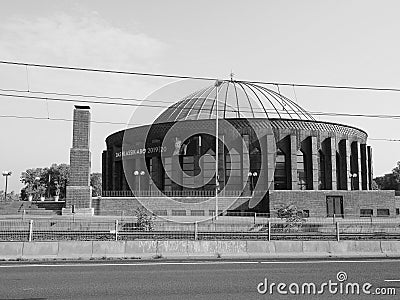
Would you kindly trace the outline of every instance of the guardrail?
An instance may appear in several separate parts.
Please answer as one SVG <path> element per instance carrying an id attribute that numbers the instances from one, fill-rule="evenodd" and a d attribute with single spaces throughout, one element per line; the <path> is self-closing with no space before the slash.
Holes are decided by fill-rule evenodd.
<path id="1" fill-rule="evenodd" d="M 312 240 L 400 240 L 400 224 L 399 220 L 389 222 L 382 220 L 367 221 L 363 220 L 336 220 L 314 221 L 310 220 L 300 223 L 289 223 L 279 219 L 266 219 L 255 222 L 250 218 L 241 222 L 223 222 L 219 221 L 207 222 L 179 223 L 164 221 L 157 221 L 152 224 L 151 228 L 138 224 L 136 218 L 121 220 L 95 221 L 87 220 L 0 220 L 0 241 L 57 241 L 70 240 L 83 241 L 112 240 L 135 240 L 139 239 L 152 240 L 179 239 L 192 240 Z"/>
<path id="2" fill-rule="evenodd" d="M 124 191 L 116 190 L 103 190 L 102 193 L 102 197 L 215 197 L 215 190 L 194 190 L 170 191 L 148 190 L 122 190 Z M 224 190 L 217 194 L 221 197 L 236 197 L 243 196 L 248 197 L 251 195 L 243 195 L 243 191 L 239 190 Z M 257 191 L 256 193 L 262 193 Z"/>

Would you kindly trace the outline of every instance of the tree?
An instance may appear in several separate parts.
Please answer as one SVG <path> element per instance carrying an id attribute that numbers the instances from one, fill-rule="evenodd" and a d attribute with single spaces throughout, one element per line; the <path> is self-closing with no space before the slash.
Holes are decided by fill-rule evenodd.
<path id="1" fill-rule="evenodd" d="M 384 190 L 400 190 L 400 160 L 398 163 L 397 161 L 397 165 L 392 171 L 392 173 L 385 174 L 385 175 L 380 177 L 376 177 L 374 180 L 376 183 L 379 189 Z"/>
<path id="2" fill-rule="evenodd" d="M 38 199 L 41 195 L 49 197 L 53 196 L 57 194 L 57 189 L 60 198 L 65 198 L 66 192 L 66 187 L 69 181 L 69 165 L 65 164 L 53 164 L 48 168 L 33 168 L 27 170 L 21 174 L 21 182 L 26 185 L 21 191 L 21 196 L 22 200 L 26 200 L 29 194 L 33 195 L 33 199 Z"/>
<path id="3" fill-rule="evenodd" d="M 46 176 L 47 172 L 46 169 L 40 168 L 31 168 L 33 169 L 29 169 L 24 172 L 22 172 L 20 180 L 25 186 L 21 191 L 21 196 L 22 200 L 26 200 L 26 198 L 30 195 L 31 195 L 37 200 L 40 196 L 39 191 L 39 187 L 46 183 Z"/>
<path id="4" fill-rule="evenodd" d="M 296 206 L 292 205 L 286 205 L 288 206 L 283 206 L 277 210 L 278 217 L 285 220 L 287 225 L 283 228 L 285 231 L 300 230 L 305 220 L 303 217 L 304 214 L 302 210 L 298 210 Z"/>
<path id="5" fill-rule="evenodd" d="M 70 173 L 70 166 L 67 164 L 53 164 L 48 168 L 33 168 L 21 173 L 21 182 L 26 185 L 21 191 L 21 199 L 26 200 L 29 194 L 33 195 L 34 199 L 38 199 L 41 195 L 49 198 L 53 196 L 59 196 L 60 199 L 65 199 L 66 195 L 66 188 L 69 183 Z M 101 196 L 102 190 L 102 177 L 101 173 L 92 173 L 90 177 L 90 184 L 93 188 L 92 196 Z"/>
<path id="6" fill-rule="evenodd" d="M 102 195 L 102 174 L 100 173 L 92 173 L 90 176 L 90 184 L 92 187 L 92 195 L 93 197 L 97 197 Z"/>
<path id="7" fill-rule="evenodd" d="M 156 217 L 143 208 L 140 207 L 136 209 L 135 213 L 136 219 L 137 217 L 137 222 L 136 224 L 138 229 L 141 230 L 146 231 L 150 231 L 154 230 L 154 222 L 156 218 Z"/>
<path id="8" fill-rule="evenodd" d="M 70 168 L 68 164 L 62 164 L 58 165 L 56 164 L 52 164 L 48 171 L 49 185 L 48 187 L 47 187 L 49 191 L 49 195 L 53 196 L 58 194 L 61 199 L 64 199 L 66 195 L 66 187 L 69 183 L 70 172 Z"/>
<path id="9" fill-rule="evenodd" d="M 19 199 L 19 194 L 17 194 L 13 191 L 9 192 L 7 192 L 7 201 L 18 201 Z M 4 191 L 2 190 L 0 190 L 0 201 L 3 201 L 4 199 Z"/>

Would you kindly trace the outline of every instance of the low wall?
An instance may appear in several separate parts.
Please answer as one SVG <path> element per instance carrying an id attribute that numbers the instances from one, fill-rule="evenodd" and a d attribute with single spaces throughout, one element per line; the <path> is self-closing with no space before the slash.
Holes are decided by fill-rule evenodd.
<path id="1" fill-rule="evenodd" d="M 360 216 L 360 209 L 372 209 L 373 213 L 373 216 L 377 216 L 377 209 L 389 209 L 389 217 L 396 217 L 396 207 L 395 190 L 372 190 L 366 191 L 360 190 L 356 191 L 334 190 L 275 190 L 273 191 L 269 191 L 269 202 L 271 210 L 276 210 L 288 203 L 296 205 L 297 208 L 303 210 L 308 210 L 311 217 L 315 217 L 326 216 L 327 207 L 326 206 L 326 196 L 337 196 L 342 197 L 343 201 L 344 217 L 356 217 Z"/>
<path id="2" fill-rule="evenodd" d="M 121 215 L 130 216 L 134 216 L 137 209 L 144 206 L 150 208 L 154 207 L 153 203 L 157 203 L 157 209 L 153 209 L 157 215 L 164 216 L 176 216 L 173 211 L 178 211 L 185 216 L 191 216 L 193 210 L 205 217 L 213 215 L 215 210 L 215 203 L 214 198 L 200 197 L 177 197 L 176 201 L 172 201 L 173 198 L 157 197 L 143 197 L 139 198 L 131 197 L 92 197 L 92 205 L 95 215 L 104 215 L 117 216 Z M 219 209 L 223 211 L 230 209 L 230 210 L 234 210 L 250 200 L 248 197 L 229 197 L 219 196 Z"/>
<path id="3" fill-rule="evenodd" d="M 235 240 L 225 241 L 200 241 L 178 240 L 138 240 L 136 241 L 71 241 L 49 242 L 0 242 L 0 259 L 4 260 L 15 259 L 70 259 L 111 258 L 138 258 L 145 259 L 161 257 L 166 258 L 262 258 L 287 257 L 302 257 L 306 258 L 321 257 L 363 257 L 367 256 L 376 257 L 400 257 L 400 241 L 277 241 L 239 241 Z"/>

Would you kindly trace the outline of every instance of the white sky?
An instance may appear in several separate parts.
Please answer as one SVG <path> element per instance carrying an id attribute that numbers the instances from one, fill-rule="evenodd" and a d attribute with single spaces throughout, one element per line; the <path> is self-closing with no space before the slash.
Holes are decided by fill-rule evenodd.
<path id="1" fill-rule="evenodd" d="M 400 23 L 398 1 L 211 1 L 42 1 L 10 1 L 2 1 L 0 12 L 0 60 L 121 70 L 227 78 L 232 69 L 238 80 L 388 87 L 400 87 L 399 33 Z M 63 121 L 29 120 L 0 117 L 0 170 L 13 170 L 9 190 L 20 191 L 19 175 L 27 168 L 49 166 L 53 163 L 69 163 L 72 123 Z M 0 89 L 27 89 L 28 81 L 30 90 L 103 95 L 136 98 L 143 98 L 172 80 L 143 77 L 30 68 L 27 75 L 25 68 L 0 65 Z M 295 90 L 299 104 L 310 111 L 375 114 L 399 114 L 400 105 L 398 100 L 400 93 L 297 88 Z M 0 115 L 47 117 L 47 108 L 51 118 L 72 118 L 73 103 L 61 103 L 0 97 Z M 367 131 L 370 138 L 399 139 L 399 120 L 318 116 L 317 119 L 353 125 Z M 369 144 L 373 147 L 375 176 L 390 172 L 400 158 L 400 143 L 369 140 Z M 125 127 L 121 125 L 93 124 L 91 133 L 92 171 L 101 172 L 101 153 L 105 147 L 105 138 L 112 133 Z M 125 107 L 96 105 L 92 104 L 92 119 L 97 121 L 128 122 L 134 109 Z M 149 123 L 163 109 L 159 108 L 138 117 L 137 123 Z M 281 92 L 294 100 L 294 89 L 281 87 Z"/>

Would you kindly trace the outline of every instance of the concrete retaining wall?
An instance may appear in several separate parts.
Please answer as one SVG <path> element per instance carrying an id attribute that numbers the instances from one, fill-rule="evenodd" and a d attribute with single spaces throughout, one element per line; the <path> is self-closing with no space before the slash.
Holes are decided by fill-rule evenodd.
<path id="1" fill-rule="evenodd" d="M 363 256 L 386 257 L 400 257 L 400 241 L 343 241 L 339 242 L 333 241 L 239 241 L 235 240 L 221 241 L 199 241 L 177 240 L 138 240 L 136 241 L 71 241 L 49 242 L 0 242 L 0 259 L 6 260 L 13 259 L 67 259 L 114 258 L 139 258 L 146 259 L 159 257 L 168 258 L 260 258 L 287 257 L 302 257 L 306 258 L 319 257 L 350 257 Z"/>

